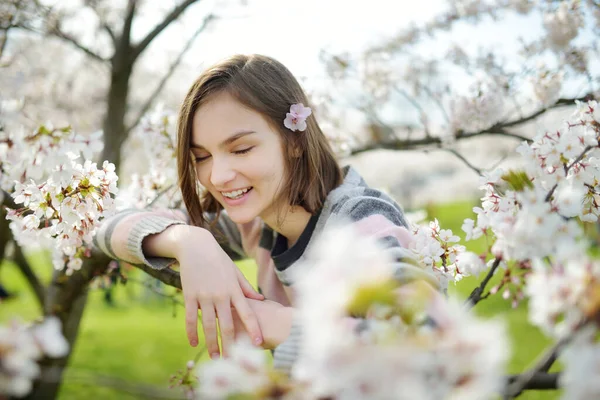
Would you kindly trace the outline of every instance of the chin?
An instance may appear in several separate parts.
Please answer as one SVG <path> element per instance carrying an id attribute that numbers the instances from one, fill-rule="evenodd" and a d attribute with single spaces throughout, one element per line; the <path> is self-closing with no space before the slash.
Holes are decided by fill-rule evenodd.
<path id="1" fill-rule="evenodd" d="M 228 215 L 229 217 L 234 223 L 239 224 L 244 224 L 253 221 L 256 217 L 257 216 L 253 214 L 241 213 L 230 213 L 228 210 Z"/>

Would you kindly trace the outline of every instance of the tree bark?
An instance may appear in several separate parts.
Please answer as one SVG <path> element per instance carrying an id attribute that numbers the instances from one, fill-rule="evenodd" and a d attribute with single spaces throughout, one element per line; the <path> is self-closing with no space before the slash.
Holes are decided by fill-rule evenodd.
<path id="1" fill-rule="evenodd" d="M 94 277 L 103 274 L 107 270 L 110 258 L 99 252 L 94 252 L 91 257 L 85 261 L 80 271 L 74 272 L 70 277 L 60 270 L 55 272 L 52 281 L 47 290 L 44 314 L 57 316 L 62 324 L 62 332 L 70 347 L 69 352 L 65 357 L 55 359 L 45 358 L 40 362 L 41 374 L 35 383 L 32 391 L 26 399 L 55 399 L 59 392 L 63 374 L 74 348 L 78 335 L 80 322 L 87 302 L 89 284 Z"/>
<path id="2" fill-rule="evenodd" d="M 14 262 L 17 266 L 26 279 L 34 293 L 35 296 L 42 311 L 44 310 L 45 295 L 46 289 L 25 257 L 22 250 L 21 246 L 15 243 Z"/>
<path id="3" fill-rule="evenodd" d="M 121 159 L 120 149 L 127 136 L 125 121 L 129 92 L 129 83 L 131 76 L 132 66 L 127 64 L 127 60 L 123 60 L 127 55 L 121 54 L 118 58 L 113 61 L 113 67 L 111 77 L 111 81 L 107 97 L 107 111 L 103 122 L 104 140 L 104 147 L 100 161 L 109 160 L 107 161 L 114 163 L 118 171 Z"/>

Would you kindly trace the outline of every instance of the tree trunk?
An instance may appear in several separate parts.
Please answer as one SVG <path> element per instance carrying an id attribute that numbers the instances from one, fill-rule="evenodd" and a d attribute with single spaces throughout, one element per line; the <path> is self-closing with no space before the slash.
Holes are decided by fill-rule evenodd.
<path id="1" fill-rule="evenodd" d="M 115 165 L 118 172 L 121 159 L 121 147 L 127 136 L 125 119 L 127 108 L 129 89 L 129 82 L 132 71 L 132 66 L 128 65 L 126 61 L 122 62 L 114 61 L 111 77 L 111 82 L 107 98 L 107 112 L 103 122 L 104 138 L 104 147 L 101 162 L 107 160 Z M 124 64 L 122 67 L 118 64 Z"/>
<path id="2" fill-rule="evenodd" d="M 110 260 L 105 254 L 94 252 L 91 258 L 86 260 L 81 270 L 74 273 L 70 276 L 66 276 L 64 272 L 56 271 L 46 293 L 45 310 L 44 315 L 56 315 L 61 321 L 63 334 L 70 347 L 69 353 L 64 357 L 57 359 L 44 358 L 40 363 L 42 371 L 41 375 L 34 385 L 32 392 L 28 395 L 26 399 L 55 399 L 58 395 L 64 372 L 76 343 L 80 323 L 87 301 L 89 284 L 94 277 L 103 274 L 108 267 Z"/>

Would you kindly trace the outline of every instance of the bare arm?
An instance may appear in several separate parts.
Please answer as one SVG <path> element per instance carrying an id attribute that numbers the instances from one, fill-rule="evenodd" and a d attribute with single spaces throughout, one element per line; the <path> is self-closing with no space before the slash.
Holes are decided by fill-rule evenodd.
<path id="1" fill-rule="evenodd" d="M 186 310 L 186 330 L 190 344 L 195 347 L 198 343 L 198 309 L 202 309 L 202 322 L 207 348 L 212 358 L 220 355 L 217 333 L 217 318 L 219 325 L 225 355 L 233 341 L 234 331 L 231 310 L 232 305 L 239 314 L 248 332 L 256 344 L 261 344 L 263 340 L 259 325 L 254 312 L 248 305 L 247 297 L 262 300 L 263 296 L 256 292 L 213 236 L 208 230 L 186 224 L 184 212 L 168 210 L 145 212 L 130 210 L 119 213 L 105 221 L 95 237 L 96 246 L 112 257 L 134 264 L 145 264 L 158 269 L 165 268 L 177 260 L 180 265 L 180 275 Z"/>

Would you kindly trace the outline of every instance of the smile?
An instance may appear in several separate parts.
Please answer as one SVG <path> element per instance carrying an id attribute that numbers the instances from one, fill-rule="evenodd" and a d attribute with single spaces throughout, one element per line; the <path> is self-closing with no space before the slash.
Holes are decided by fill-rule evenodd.
<path id="1" fill-rule="evenodd" d="M 221 192 L 222 195 L 227 198 L 232 199 L 236 199 L 240 198 L 246 193 L 252 189 L 252 187 L 247 187 L 249 188 L 240 189 L 229 192 Z"/>

